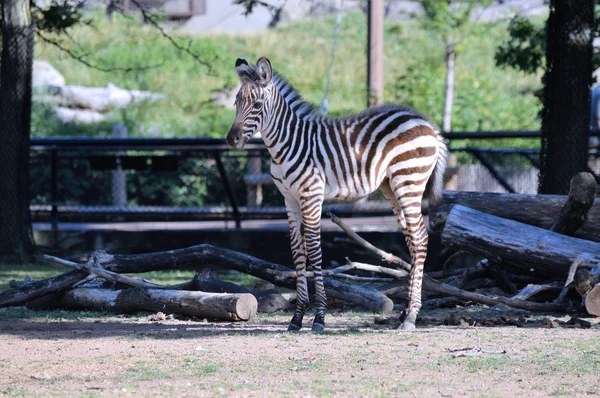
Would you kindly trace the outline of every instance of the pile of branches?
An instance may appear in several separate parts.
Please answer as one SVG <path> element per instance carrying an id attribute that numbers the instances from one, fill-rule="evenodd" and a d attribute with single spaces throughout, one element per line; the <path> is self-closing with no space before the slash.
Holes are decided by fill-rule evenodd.
<path id="1" fill-rule="evenodd" d="M 443 307 L 479 303 L 491 306 L 498 304 L 531 311 L 556 312 L 584 311 L 600 317 L 600 203 L 594 204 L 597 183 L 589 173 L 582 173 L 573 178 L 569 196 L 445 192 L 445 206 L 430 215 L 431 227 L 440 233 L 446 247 L 442 270 L 425 273 L 423 285 L 424 307 Z M 37 309 L 54 308 L 104 310 L 120 313 L 160 311 L 192 317 L 233 321 L 248 320 L 258 312 L 270 312 L 289 308 L 295 297 L 294 293 L 281 293 L 276 287 L 294 289 L 296 274 L 292 269 L 235 251 L 206 244 L 171 251 L 130 255 L 93 252 L 86 263 L 77 263 L 50 256 L 46 260 L 72 267 L 72 271 L 45 280 L 12 282 L 12 289 L 0 293 L 0 307 L 25 305 Z M 361 238 L 340 219 L 330 214 L 334 223 L 344 230 L 355 243 L 375 256 L 383 266 L 349 261 L 344 265 L 324 270 L 326 292 L 331 303 L 349 303 L 383 314 L 393 311 L 394 302 L 406 303 L 410 264 L 396 255 L 382 251 Z M 173 286 L 161 286 L 146 280 L 123 275 L 175 269 L 199 271 L 191 281 Z M 212 269 L 237 271 L 262 279 L 266 284 L 253 290 L 218 279 Z M 480 257 L 470 262 L 474 254 Z"/>

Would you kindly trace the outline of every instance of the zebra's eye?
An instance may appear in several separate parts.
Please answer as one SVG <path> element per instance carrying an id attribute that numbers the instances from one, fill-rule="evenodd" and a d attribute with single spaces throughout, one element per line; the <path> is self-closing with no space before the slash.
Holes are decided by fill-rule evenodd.
<path id="1" fill-rule="evenodd" d="M 253 105 L 253 109 L 257 110 L 261 108 L 263 104 L 263 101 L 261 100 L 256 101 Z"/>

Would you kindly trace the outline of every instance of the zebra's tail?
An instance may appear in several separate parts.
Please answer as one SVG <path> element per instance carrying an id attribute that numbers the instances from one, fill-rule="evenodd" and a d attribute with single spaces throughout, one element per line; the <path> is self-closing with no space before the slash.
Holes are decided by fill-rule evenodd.
<path id="1" fill-rule="evenodd" d="M 443 177 L 446 168 L 447 154 L 447 148 L 442 136 L 438 132 L 438 139 L 439 143 L 437 160 L 432 174 L 427 183 L 425 191 L 425 196 L 429 198 L 429 207 L 435 207 L 442 203 L 443 198 L 442 196 L 444 185 Z"/>

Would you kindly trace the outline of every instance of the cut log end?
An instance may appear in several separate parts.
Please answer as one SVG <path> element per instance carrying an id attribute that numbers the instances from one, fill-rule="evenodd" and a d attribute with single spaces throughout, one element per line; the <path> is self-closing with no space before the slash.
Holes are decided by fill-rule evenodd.
<path id="1" fill-rule="evenodd" d="M 254 295 L 248 293 L 246 294 L 240 294 L 237 299 L 235 307 L 236 314 L 239 319 L 245 321 L 249 320 L 254 317 L 257 312 L 258 308 L 258 303 Z"/>
<path id="2" fill-rule="evenodd" d="M 381 304 L 381 308 L 379 312 L 380 312 L 383 314 L 389 314 L 393 312 L 394 308 L 394 302 L 390 299 L 389 298 L 386 300 L 382 300 Z"/>
<path id="3" fill-rule="evenodd" d="M 600 317 L 600 284 L 597 284 L 587 295 L 585 299 L 585 307 L 588 313 L 597 317 Z"/>

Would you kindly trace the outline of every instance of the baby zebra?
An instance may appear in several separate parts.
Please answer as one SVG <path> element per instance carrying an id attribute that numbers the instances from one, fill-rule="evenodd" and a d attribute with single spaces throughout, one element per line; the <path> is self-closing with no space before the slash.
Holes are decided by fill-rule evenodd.
<path id="1" fill-rule="evenodd" d="M 357 115 L 343 118 L 329 118 L 317 114 L 312 105 L 304 101 L 295 89 L 273 70 L 269 60 L 262 56 L 253 67 L 240 57 L 234 65 L 243 85 L 236 96 L 236 118 L 227 136 L 228 145 L 240 150 L 255 133 L 260 132 L 272 157 L 271 176 L 284 198 L 289 223 L 292 253 L 297 275 L 297 306 L 288 330 L 299 330 L 309 302 L 306 273 L 307 261 L 314 271 L 316 310 L 312 331 L 319 332 L 324 329 L 325 321 L 326 297 L 322 277 L 321 228 L 322 207 L 324 200 L 356 200 L 380 189 L 390 204 L 405 237 L 412 259 L 408 300 L 401 329 L 413 331 L 421 303 L 421 292 L 424 262 L 426 257 L 428 237 L 421 210 L 422 197 L 427 193 L 432 203 L 440 202 L 446 158 L 446 147 L 436 126 L 418 113 L 408 108 L 390 105 L 375 107 Z"/>

